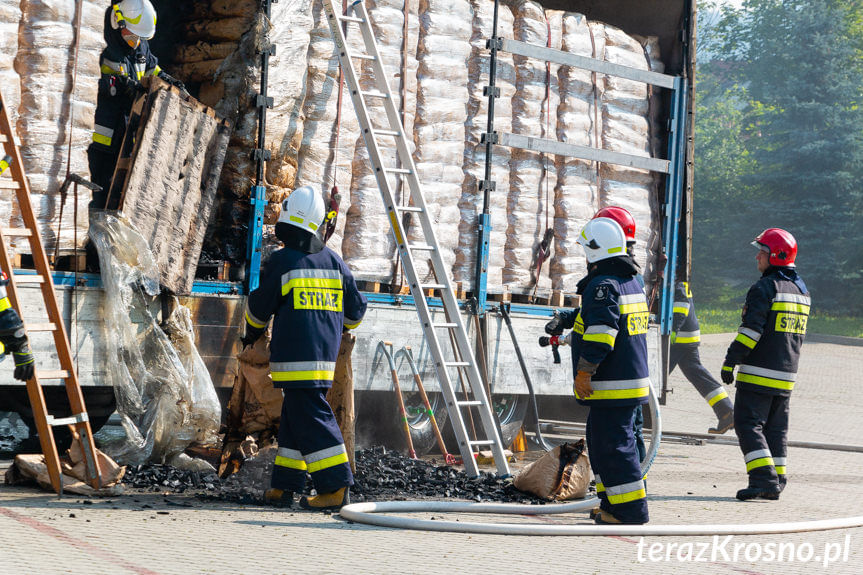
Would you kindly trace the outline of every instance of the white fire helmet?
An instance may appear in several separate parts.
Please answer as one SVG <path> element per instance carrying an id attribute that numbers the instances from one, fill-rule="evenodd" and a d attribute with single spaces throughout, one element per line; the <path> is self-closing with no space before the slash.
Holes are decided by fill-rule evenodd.
<path id="1" fill-rule="evenodd" d="M 111 5 L 113 10 L 111 23 L 114 28 L 124 28 L 136 36 L 148 40 L 152 38 L 155 34 L 157 17 L 155 9 L 149 0 L 123 0 Z"/>
<path id="2" fill-rule="evenodd" d="M 316 233 L 324 220 L 326 213 L 325 203 L 321 195 L 310 186 L 301 186 L 292 192 L 282 203 L 282 209 L 278 221 L 295 226 L 307 232 Z"/>
<path id="3" fill-rule="evenodd" d="M 623 230 L 617 222 L 609 218 L 601 217 L 589 221 L 585 226 L 576 241 L 584 248 L 588 262 L 593 263 L 606 259 L 626 255 L 626 238 Z"/>

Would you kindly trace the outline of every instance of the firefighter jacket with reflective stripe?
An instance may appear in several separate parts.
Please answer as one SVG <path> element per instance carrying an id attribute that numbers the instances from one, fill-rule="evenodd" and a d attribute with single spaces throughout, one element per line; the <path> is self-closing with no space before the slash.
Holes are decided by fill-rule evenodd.
<path id="1" fill-rule="evenodd" d="M 700 333 L 698 320 L 696 316 L 692 295 L 688 282 L 681 281 L 676 283 L 673 307 L 673 318 L 672 331 L 676 333 L 675 344 L 680 345 L 692 344 L 698 345 L 700 341 Z"/>
<path id="2" fill-rule="evenodd" d="M 124 134 L 128 117 L 133 101 L 123 88 L 123 80 L 128 78 L 138 82 L 145 76 L 159 75 L 161 71 L 157 59 L 150 50 L 147 40 L 141 39 L 137 48 L 131 48 L 122 38 L 120 31 L 112 28 L 110 20 L 111 8 L 106 11 L 104 26 L 104 35 L 107 46 L 102 52 L 100 58 L 101 75 L 99 85 L 92 138 L 94 147 L 106 151 L 120 144 Z"/>
<path id="3" fill-rule="evenodd" d="M 274 319 L 270 349 L 270 368 L 275 387 L 304 388 L 331 387 L 343 328 L 357 328 L 366 312 L 367 300 L 358 290 L 352 274 L 341 258 L 328 248 L 311 254 L 286 247 L 272 254 L 261 276 L 261 285 L 248 296 L 246 314 L 247 329 L 262 330 L 273 314 Z"/>
<path id="4" fill-rule="evenodd" d="M 573 374 L 577 371 L 580 358 L 598 366 L 591 380 L 593 394 L 587 399 L 576 398 L 584 405 L 623 406 L 647 403 L 649 391 L 649 379 L 647 341 L 649 312 L 642 286 L 634 276 L 624 277 L 609 275 L 597 275 L 588 282 L 582 293 L 582 305 L 575 322 L 572 340 Z"/>
<path id="5" fill-rule="evenodd" d="M 762 393 L 778 395 L 790 395 L 796 379 L 799 357 L 806 330 L 810 307 L 810 296 L 805 285 L 793 267 L 771 267 L 766 270 L 759 281 L 752 286 L 747 295 L 737 336 L 728 349 L 723 370 L 739 366 L 736 381 L 738 387 Z"/>

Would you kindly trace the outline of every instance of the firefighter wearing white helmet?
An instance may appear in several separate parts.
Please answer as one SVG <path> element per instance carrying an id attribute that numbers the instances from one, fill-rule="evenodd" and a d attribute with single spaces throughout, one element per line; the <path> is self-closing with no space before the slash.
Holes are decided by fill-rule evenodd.
<path id="1" fill-rule="evenodd" d="M 167 74 L 159 67 L 157 57 L 151 52 L 148 41 L 156 34 L 157 13 L 149 0 L 123 0 L 109 6 L 105 11 L 103 32 L 106 45 L 100 56 L 100 76 L 92 139 L 88 152 L 91 180 L 103 188 L 102 192 L 94 193 L 90 208 L 102 209 L 106 207 L 107 195 L 127 125 L 129 113 L 135 99 L 143 89 L 140 81 L 145 77 L 156 76 L 184 90 L 183 84 Z M 88 259 L 96 255 L 88 248 Z"/>
<path id="2" fill-rule="evenodd" d="M 626 250 L 626 238 L 623 230 L 615 220 L 600 217 L 589 221 L 576 241 L 585 249 L 589 273 L 576 285 L 582 304 L 576 319 L 571 342 L 573 362 L 574 392 L 579 403 L 590 407 L 586 435 L 591 466 L 594 470 L 600 507 L 594 512 L 596 523 L 642 524 L 649 521 L 645 485 L 642 477 L 633 426 L 637 406 L 648 402 L 649 380 L 646 339 L 648 328 L 648 308 L 642 286 L 636 278 L 638 269 Z"/>
<path id="3" fill-rule="evenodd" d="M 275 228 L 276 235 L 285 246 L 271 255 L 262 273 L 260 286 L 248 295 L 243 346 L 254 344 L 264 332 L 269 319 L 274 316 L 270 346 L 270 368 L 274 385 L 283 389 L 284 395 L 278 441 L 279 448 L 266 501 L 277 506 L 292 506 L 294 493 L 304 491 L 307 474 L 311 474 L 318 496 L 300 498 L 301 507 L 315 510 L 336 509 L 349 502 L 349 487 L 354 483 L 344 442 L 333 413 L 326 399 L 326 392 L 331 387 L 343 331 L 358 326 L 366 310 L 367 300 L 358 290 L 350 270 L 339 256 L 322 243 L 318 231 L 326 216 L 323 197 L 310 186 L 302 186 L 282 202 L 282 210 Z"/>

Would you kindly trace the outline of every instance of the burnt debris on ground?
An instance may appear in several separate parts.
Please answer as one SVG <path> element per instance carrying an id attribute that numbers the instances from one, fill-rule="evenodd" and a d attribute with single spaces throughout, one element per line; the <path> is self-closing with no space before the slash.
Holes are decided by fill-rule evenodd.
<path id="1" fill-rule="evenodd" d="M 351 490 L 351 498 L 353 502 L 423 499 L 433 500 L 452 499 L 474 501 L 543 504 L 547 501 L 514 489 L 510 478 L 502 479 L 491 473 L 485 472 L 474 478 L 469 477 L 461 468 L 439 465 L 434 461 L 411 459 L 397 452 L 376 447 L 356 451 L 355 485 Z M 123 480 L 124 485 L 128 490 L 152 493 L 156 492 L 192 495 L 205 500 L 229 501 L 246 504 L 262 504 L 263 493 L 269 486 L 272 461 L 264 450 L 256 460 L 247 460 L 239 472 L 221 481 L 216 473 L 185 471 L 164 465 L 150 464 L 129 467 Z M 306 493 L 311 492 L 313 486 L 309 479 L 306 486 Z"/>

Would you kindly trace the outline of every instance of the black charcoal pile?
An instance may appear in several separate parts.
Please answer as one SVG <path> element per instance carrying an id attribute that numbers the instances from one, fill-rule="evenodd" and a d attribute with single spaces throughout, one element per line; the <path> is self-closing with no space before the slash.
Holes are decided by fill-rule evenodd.
<path id="1" fill-rule="evenodd" d="M 355 486 L 351 490 L 351 499 L 355 502 L 425 499 L 430 500 L 454 499 L 481 502 L 509 502 L 543 504 L 544 500 L 517 490 L 512 485 L 511 479 L 501 479 L 492 473 L 482 472 L 478 477 L 472 478 L 459 468 L 436 465 L 434 461 L 411 459 L 397 452 L 375 447 L 356 452 Z M 129 467 L 123 480 L 127 489 L 142 492 L 183 493 L 207 500 L 228 501 L 247 504 L 262 504 L 264 490 L 268 489 L 272 463 L 266 456 L 249 459 L 237 474 L 221 481 L 215 473 L 185 471 L 163 465 L 151 464 Z M 308 479 L 305 492 L 310 494 L 314 484 Z"/>
<path id="2" fill-rule="evenodd" d="M 512 485 L 511 479 L 500 479 L 496 475 L 481 471 L 479 476 L 472 478 L 459 468 L 436 465 L 432 462 L 407 458 L 399 453 L 377 447 L 356 452 L 356 464 L 355 485 L 351 491 L 351 498 L 354 502 L 418 499 L 454 499 L 480 501 L 529 503 L 540 504 L 546 501 L 517 490 Z"/>

